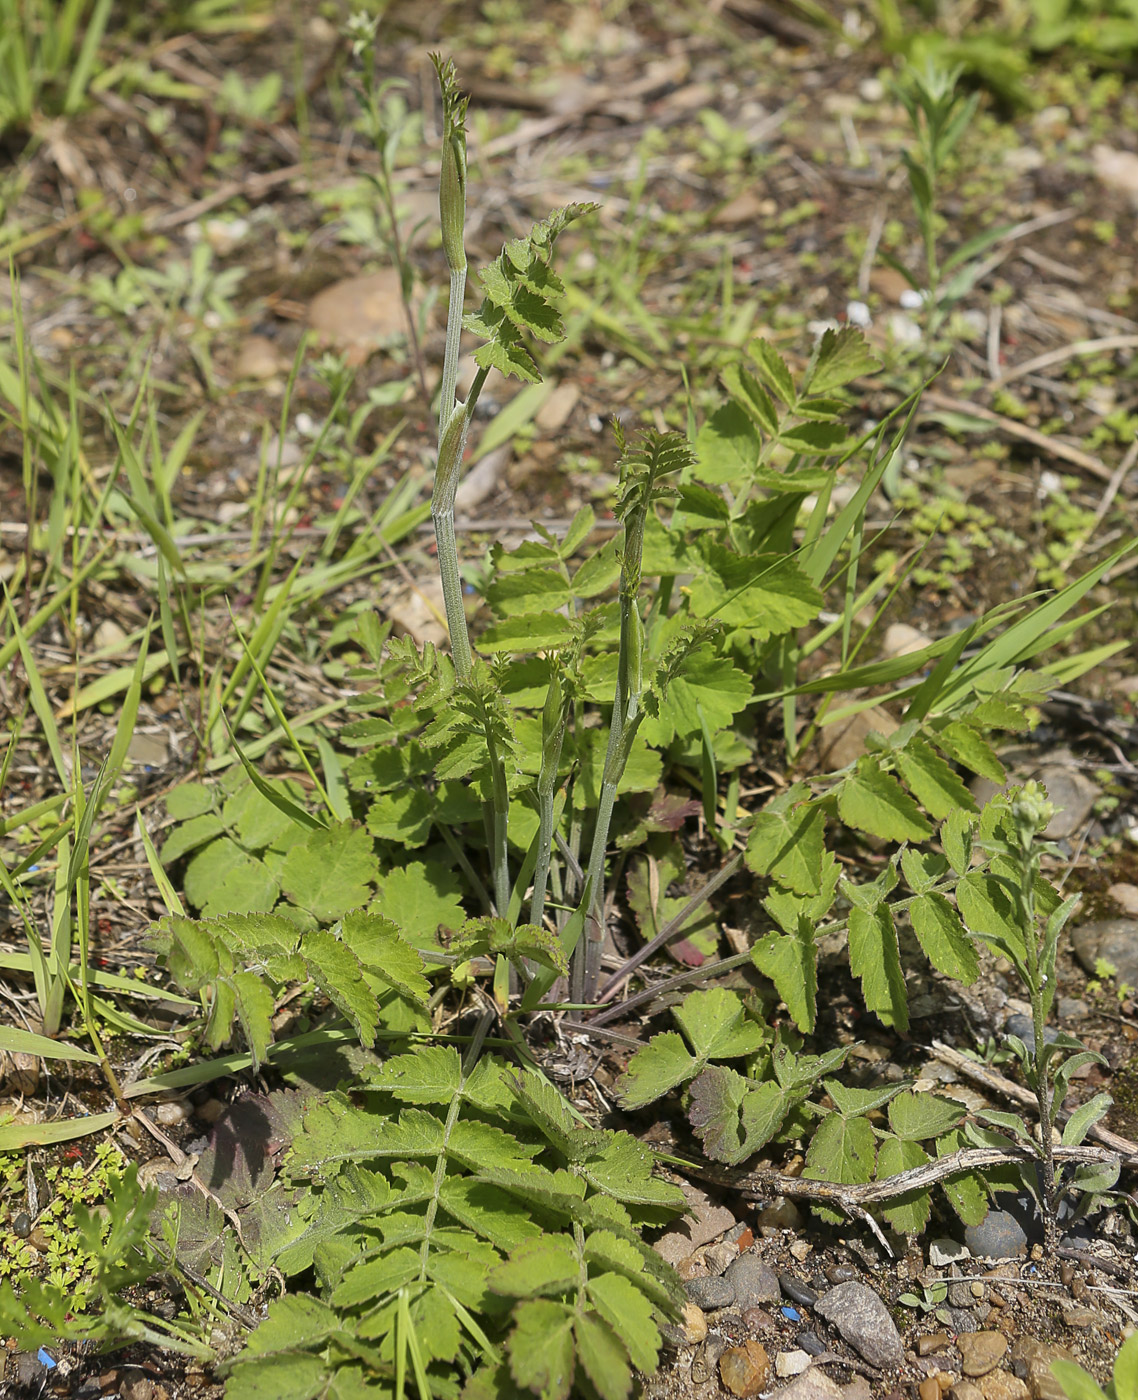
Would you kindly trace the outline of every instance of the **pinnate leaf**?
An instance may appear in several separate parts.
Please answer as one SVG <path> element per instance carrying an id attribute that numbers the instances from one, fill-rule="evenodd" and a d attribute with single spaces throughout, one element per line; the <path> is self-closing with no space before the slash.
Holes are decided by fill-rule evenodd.
<path id="1" fill-rule="evenodd" d="M 700 1063 L 689 1051 L 682 1036 L 675 1032 L 668 1031 L 653 1036 L 647 1045 L 635 1052 L 617 1086 L 617 1094 L 626 1108 L 640 1108 L 662 1097 L 698 1072 Z"/>
<path id="2" fill-rule="evenodd" d="M 632 1377 L 625 1348 L 609 1324 L 593 1314 L 577 1315 L 575 1327 L 578 1360 L 601 1400 L 627 1400 L 632 1388 Z"/>
<path id="3" fill-rule="evenodd" d="M 928 1191 L 914 1191 L 896 1199 L 883 1210 L 885 1218 L 897 1233 L 916 1236 L 925 1230 L 931 1214 L 931 1198 Z M 930 1159 L 916 1141 L 887 1136 L 878 1148 L 877 1175 L 880 1180 L 897 1175 L 904 1171 L 924 1165 Z"/>
<path id="4" fill-rule="evenodd" d="M 758 940 L 752 950 L 752 959 L 757 969 L 772 981 L 798 1028 L 806 1034 L 812 1033 L 815 1025 L 817 989 L 817 950 L 814 940 L 814 924 L 805 916 L 799 914 L 797 932 L 783 934 L 771 933 Z"/>
<path id="5" fill-rule="evenodd" d="M 888 1111 L 890 1126 L 895 1136 L 905 1141 L 917 1141 L 938 1137 L 956 1127 L 965 1114 L 962 1104 L 932 1094 L 904 1091 L 890 1101 Z"/>
<path id="6" fill-rule="evenodd" d="M 547 1234 L 525 1242 L 513 1251 L 508 1259 L 489 1272 L 487 1283 L 492 1292 L 508 1296 L 528 1298 L 555 1295 L 571 1288 L 578 1282 L 580 1271 L 580 1258 L 570 1239 L 559 1235 Z"/>
<path id="7" fill-rule="evenodd" d="M 588 1293 L 597 1311 L 622 1340 L 635 1367 L 642 1372 L 651 1373 L 657 1364 L 661 1340 L 653 1315 L 653 1306 L 643 1291 L 623 1276 L 609 1272 L 588 1280 Z"/>

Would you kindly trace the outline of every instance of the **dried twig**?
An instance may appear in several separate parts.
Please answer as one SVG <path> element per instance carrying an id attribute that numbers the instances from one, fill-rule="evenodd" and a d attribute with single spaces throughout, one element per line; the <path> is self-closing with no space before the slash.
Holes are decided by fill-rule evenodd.
<path id="1" fill-rule="evenodd" d="M 927 391 L 923 400 L 933 407 L 973 417 L 992 424 L 1008 435 L 1029 443 L 1043 452 L 1080 467 L 1101 480 L 1109 482 L 1114 474 L 1099 459 L 1056 437 L 1051 437 L 974 402 L 962 400 L 933 391 Z M 996 388 L 1001 381 L 994 381 L 989 387 Z"/>

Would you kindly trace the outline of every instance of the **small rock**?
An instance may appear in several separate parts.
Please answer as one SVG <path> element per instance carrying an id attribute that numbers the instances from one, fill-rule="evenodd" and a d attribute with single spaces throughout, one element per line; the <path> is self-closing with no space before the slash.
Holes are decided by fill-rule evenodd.
<path id="1" fill-rule="evenodd" d="M 859 1275 L 856 1269 L 847 1265 L 835 1265 L 827 1267 L 824 1271 L 826 1279 L 833 1285 L 849 1282 L 857 1281 Z"/>
<path id="2" fill-rule="evenodd" d="M 653 1247 L 665 1261 L 674 1265 L 692 1254 L 695 1249 L 714 1240 L 737 1223 L 734 1213 L 726 1207 L 711 1202 L 707 1194 L 691 1183 L 685 1182 L 680 1186 L 688 1202 L 688 1211 L 679 1222 L 653 1243 Z"/>
<path id="3" fill-rule="evenodd" d="M 973 1256 L 984 1258 L 1009 1258 L 1022 1256 L 1027 1253 L 1027 1236 L 1020 1223 L 1006 1210 L 990 1209 L 984 1220 L 978 1225 L 965 1227 L 965 1241 Z"/>
<path id="4" fill-rule="evenodd" d="M 96 650 L 120 648 L 126 643 L 127 635 L 124 629 L 112 619 L 106 617 L 96 627 L 92 637 L 92 645 Z"/>
<path id="5" fill-rule="evenodd" d="M 234 363 L 233 375 L 238 380 L 271 380 L 284 372 L 289 366 L 289 362 L 282 356 L 277 344 L 266 336 L 253 334 L 246 337 L 242 343 Z"/>
<path id="6" fill-rule="evenodd" d="M 707 1272 L 715 1276 L 723 1275 L 732 1263 L 739 1261 L 738 1247 L 732 1243 L 722 1242 L 706 1247 L 703 1252 L 703 1256 L 706 1261 Z"/>
<path id="7" fill-rule="evenodd" d="M 711 1332 L 693 1357 L 691 1369 L 691 1379 L 698 1384 L 702 1384 L 710 1380 L 715 1373 L 720 1357 L 728 1345 L 728 1338 L 719 1332 Z"/>
<path id="8" fill-rule="evenodd" d="M 776 1320 L 770 1312 L 760 1307 L 747 1307 L 741 1315 L 745 1326 L 752 1332 L 758 1332 L 768 1330 L 776 1326 Z"/>
<path id="9" fill-rule="evenodd" d="M 406 334 L 407 325 L 401 295 L 400 274 L 396 268 L 385 268 L 373 274 L 345 279 L 326 288 L 315 296 L 309 306 L 308 324 L 322 341 L 343 348 L 371 348 L 383 340 Z"/>
<path id="10" fill-rule="evenodd" d="M 468 515 L 498 489 L 513 454 L 512 443 L 506 443 L 482 456 L 461 479 L 456 493 L 455 508 L 458 515 Z"/>
<path id="11" fill-rule="evenodd" d="M 436 577 L 425 578 L 396 596 L 385 608 L 397 634 L 410 636 L 420 646 L 427 640 L 440 647 L 446 644 L 448 636 L 445 620 L 445 606 L 441 584 Z"/>
<path id="12" fill-rule="evenodd" d="M 764 216 L 764 207 L 772 202 L 768 199 L 763 197 L 758 189 L 745 190 L 723 205 L 712 217 L 711 223 L 717 227 L 731 227 L 746 224 L 754 224 Z"/>
<path id="13" fill-rule="evenodd" d="M 812 1356 L 821 1356 L 827 1348 L 815 1332 L 807 1330 L 798 1334 L 796 1338 L 797 1346 Z"/>
<path id="14" fill-rule="evenodd" d="M 1103 1319 L 1100 1314 L 1093 1309 L 1085 1307 L 1075 1307 L 1063 1311 L 1062 1318 L 1065 1326 L 1072 1330 L 1080 1330 L 1096 1326 L 1102 1323 Z"/>
<path id="15" fill-rule="evenodd" d="M 700 1307 L 693 1302 L 688 1301 L 683 1304 L 681 1311 L 681 1326 L 685 1343 L 690 1346 L 696 1345 L 705 1340 L 708 1332 L 708 1326 L 705 1314 Z"/>
<path id="16" fill-rule="evenodd" d="M 765 1389 L 770 1377 L 771 1368 L 768 1355 L 762 1344 L 752 1339 L 748 1339 L 739 1346 L 731 1347 L 724 1351 L 719 1361 L 720 1377 L 725 1387 L 733 1394 L 743 1400 L 757 1395 Z"/>
<path id="17" fill-rule="evenodd" d="M 1074 929 L 1071 935 L 1072 948 L 1080 963 L 1089 974 L 1096 975 L 1096 964 L 1100 958 L 1112 965 L 1119 982 L 1138 987 L 1138 920 L 1126 918 L 1091 921 Z"/>
<path id="18" fill-rule="evenodd" d="M 1082 771 L 1062 765 L 1047 764 L 1040 768 L 1036 777 L 1046 786 L 1049 799 L 1055 807 L 1055 812 L 1045 831 L 1046 839 L 1055 841 L 1069 839 L 1077 834 L 1091 815 L 1094 805 L 1102 795 L 1102 789 Z"/>
<path id="19" fill-rule="evenodd" d="M 1128 915 L 1138 916 L 1138 886 L 1127 883 L 1117 883 L 1110 886 L 1107 891 L 1107 895 Z"/>
<path id="20" fill-rule="evenodd" d="M 897 268 L 880 265 L 873 268 L 870 274 L 870 288 L 889 302 L 899 305 L 903 295 L 912 289 L 908 280 Z"/>
<path id="21" fill-rule="evenodd" d="M 580 389 L 575 382 L 568 380 L 559 383 L 535 415 L 535 424 L 543 432 L 552 434 L 558 432 L 568 420 L 580 397 Z"/>
<path id="22" fill-rule="evenodd" d="M 966 1377 L 975 1378 L 983 1376 L 996 1367 L 1008 1352 L 1007 1338 L 1000 1332 L 983 1331 L 960 1336 L 955 1343 L 962 1358 L 962 1369 Z"/>
<path id="23" fill-rule="evenodd" d="M 41 1066 L 40 1057 L 24 1051 L 16 1051 L 11 1053 L 7 1078 L 9 1086 L 13 1092 L 22 1096 L 31 1096 L 35 1094 L 39 1085 Z"/>
<path id="24" fill-rule="evenodd" d="M 1057 1003 L 1057 1014 L 1060 1022 L 1066 1024 L 1083 1018 L 1089 1014 L 1090 1010 L 1089 1004 L 1081 998 L 1059 997 Z"/>
<path id="25" fill-rule="evenodd" d="M 1096 144 L 1091 151 L 1096 178 L 1107 187 L 1128 196 L 1138 208 L 1138 155 L 1131 151 L 1115 149 L 1102 144 Z"/>
<path id="26" fill-rule="evenodd" d="M 916 1348 L 918 1356 L 924 1357 L 943 1350 L 948 1346 L 951 1339 L 947 1332 L 941 1331 L 936 1333 L 923 1335 L 916 1339 Z"/>
<path id="27" fill-rule="evenodd" d="M 139 1368 L 125 1368 L 119 1380 L 118 1389 L 122 1400 L 156 1400 L 156 1386 L 154 1381 Z"/>
<path id="28" fill-rule="evenodd" d="M 867 751 L 867 737 L 872 733 L 887 739 L 898 727 L 897 721 L 881 707 L 876 706 L 869 709 L 859 711 L 822 728 L 818 741 L 818 757 L 820 770 L 840 770 L 854 762 Z M 845 702 L 851 702 L 857 698 L 854 694 L 839 693 L 832 698 L 831 707 L 836 713 Z"/>
<path id="29" fill-rule="evenodd" d="M 801 1349 L 787 1352 L 779 1352 L 775 1358 L 775 1369 L 777 1376 L 783 1379 L 799 1375 L 808 1368 L 811 1363 L 810 1355 Z"/>
<path id="30" fill-rule="evenodd" d="M 873 1400 L 871 1386 L 864 1375 L 857 1375 L 847 1384 L 841 1388 L 841 1400 Z"/>
<path id="31" fill-rule="evenodd" d="M 681 1260 L 675 1266 L 677 1274 L 685 1282 L 694 1279 L 707 1277 L 709 1273 L 704 1255 L 700 1253 L 696 1253 Z"/>
<path id="32" fill-rule="evenodd" d="M 788 1252 L 795 1260 L 801 1263 L 812 1253 L 813 1246 L 808 1241 L 802 1240 L 795 1240 L 790 1246 Z"/>
<path id="33" fill-rule="evenodd" d="M 226 1105 L 221 1101 L 212 1097 L 207 1099 L 196 1107 L 195 1112 L 196 1117 L 203 1123 L 210 1124 L 217 1122 L 224 1112 Z"/>
<path id="34" fill-rule="evenodd" d="M 731 1284 L 725 1277 L 709 1277 L 689 1279 L 685 1284 L 685 1289 L 690 1300 L 706 1311 L 710 1311 L 730 1306 L 735 1302 L 735 1292 Z"/>
<path id="35" fill-rule="evenodd" d="M 755 1254 L 749 1253 L 738 1256 L 726 1270 L 725 1277 L 733 1288 L 737 1305 L 745 1310 L 762 1304 L 777 1303 L 781 1298 L 779 1281 L 775 1273 Z"/>
<path id="36" fill-rule="evenodd" d="M 859 95 L 866 103 L 877 104 L 884 100 L 886 93 L 885 87 L 882 81 L 875 77 L 869 77 L 861 80 L 858 86 Z"/>
<path id="37" fill-rule="evenodd" d="M 921 650 L 930 644 L 930 639 L 916 628 L 904 623 L 894 623 L 887 628 L 882 639 L 881 652 L 883 660 L 910 654 Z"/>
<path id="38" fill-rule="evenodd" d="M 962 1380 L 954 1384 L 951 1391 L 951 1400 L 983 1400 L 983 1393 L 979 1386 L 972 1381 Z"/>
<path id="39" fill-rule="evenodd" d="M 792 1302 L 801 1306 L 812 1307 L 819 1297 L 816 1291 L 803 1282 L 788 1274 L 780 1272 L 777 1276 L 782 1294 Z"/>
<path id="40" fill-rule="evenodd" d="M 920 1400 L 940 1400 L 941 1390 L 934 1376 L 928 1376 L 919 1383 L 918 1390 Z"/>
<path id="41" fill-rule="evenodd" d="M 1052 1361 L 1062 1359 L 1074 1363 L 1076 1359 L 1072 1352 L 1061 1346 L 1043 1342 L 1033 1336 L 1018 1339 L 1012 1350 L 1012 1361 L 1016 1374 L 1025 1379 L 1034 1400 L 1065 1400 L 1065 1393 L 1051 1371 Z"/>
<path id="42" fill-rule="evenodd" d="M 884 1369 L 902 1364 L 904 1353 L 897 1327 L 880 1297 L 869 1287 L 860 1283 L 846 1283 L 830 1290 L 816 1302 L 815 1310 L 838 1329 L 844 1339 L 871 1365 Z"/>
<path id="43" fill-rule="evenodd" d="M 966 1262 L 971 1256 L 969 1249 L 964 1245 L 954 1240 L 946 1238 L 941 1238 L 931 1242 L 929 1246 L 928 1255 L 930 1265 L 934 1267 L 946 1267 L 952 1264 Z"/>
<path id="44" fill-rule="evenodd" d="M 845 1400 L 843 1390 L 820 1367 L 812 1366 L 776 1392 L 776 1400 Z"/>
<path id="45" fill-rule="evenodd" d="M 801 1225 L 801 1215 L 794 1202 L 788 1198 L 780 1196 L 758 1214 L 757 1222 L 760 1226 L 778 1230 L 795 1230 Z"/>
<path id="46" fill-rule="evenodd" d="M 985 1400 L 1029 1400 L 1030 1392 L 1025 1382 L 1009 1371 L 1001 1369 L 997 1369 L 988 1373 L 981 1378 L 979 1386 Z"/>
<path id="47" fill-rule="evenodd" d="M 172 1100 L 159 1103 L 155 1109 L 155 1119 L 160 1126 L 175 1126 L 185 1121 L 189 1115 L 188 1105 L 182 1100 Z"/>

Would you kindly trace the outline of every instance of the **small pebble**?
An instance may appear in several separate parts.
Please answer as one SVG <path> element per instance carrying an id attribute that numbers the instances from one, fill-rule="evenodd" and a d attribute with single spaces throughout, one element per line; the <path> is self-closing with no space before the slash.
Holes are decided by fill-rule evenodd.
<path id="1" fill-rule="evenodd" d="M 817 1292 L 803 1282 L 781 1271 L 777 1276 L 783 1295 L 790 1301 L 801 1306 L 811 1307 L 817 1302 L 818 1296 Z"/>
<path id="2" fill-rule="evenodd" d="M 758 1332 L 772 1329 L 776 1324 L 775 1319 L 769 1311 L 759 1307 L 749 1307 L 744 1310 L 742 1316 L 744 1325 L 752 1332 Z"/>
<path id="3" fill-rule="evenodd" d="M 728 1268 L 739 1256 L 737 1245 L 732 1242 L 721 1242 L 723 1243 L 708 1246 L 703 1252 L 709 1274 L 718 1276 L 724 1274 Z"/>
<path id="4" fill-rule="evenodd" d="M 1070 1285 L 1070 1290 L 1074 1298 L 1078 1301 L 1082 1301 L 1086 1295 L 1088 1288 L 1087 1281 L 1081 1277 L 1075 1277 Z"/>
<path id="5" fill-rule="evenodd" d="M 847 1283 L 838 1286 L 820 1297 L 814 1310 L 839 1330 L 842 1337 L 869 1365 L 888 1370 L 902 1363 L 904 1351 L 898 1329 L 885 1304 L 873 1289 L 861 1283 Z"/>
<path id="6" fill-rule="evenodd" d="M 856 1281 L 859 1275 L 857 1270 L 847 1265 L 836 1265 L 825 1268 L 825 1276 L 832 1285 Z"/>
<path id="7" fill-rule="evenodd" d="M 971 1381 L 961 1380 L 954 1385 L 951 1392 L 952 1400 L 984 1400 L 983 1393 L 978 1385 Z"/>
<path id="8" fill-rule="evenodd" d="M 962 1357 L 964 1376 L 971 1378 L 983 1376 L 1001 1362 L 1008 1350 L 1008 1339 L 999 1331 L 982 1331 L 957 1337 L 956 1346 Z"/>
<path id="9" fill-rule="evenodd" d="M 811 1356 L 820 1356 L 826 1349 L 825 1345 L 813 1331 L 803 1331 L 797 1335 L 796 1340 L 797 1346 Z"/>
<path id="10" fill-rule="evenodd" d="M 181 1099 L 159 1103 L 155 1110 L 155 1119 L 160 1126 L 174 1126 L 184 1122 L 189 1115 L 188 1105 Z"/>
<path id="11" fill-rule="evenodd" d="M 775 1369 L 777 1376 L 784 1379 L 801 1374 L 809 1367 L 811 1359 L 808 1353 L 800 1349 L 788 1352 L 779 1352 L 775 1358 Z"/>
<path id="12" fill-rule="evenodd" d="M 708 1273 L 706 1262 L 702 1255 L 696 1254 L 680 1260 L 676 1265 L 676 1272 L 684 1282 L 706 1277 Z"/>
<path id="13" fill-rule="evenodd" d="M 1071 1288 L 1075 1277 L 1075 1268 L 1073 1263 L 1069 1261 L 1064 1261 L 1060 1266 L 1060 1280 L 1064 1287 Z"/>
<path id="14" fill-rule="evenodd" d="M 1031 1393 L 1024 1381 L 1008 1370 L 998 1369 L 990 1372 L 980 1379 L 979 1386 L 985 1400 L 1030 1400 Z"/>
<path id="15" fill-rule="evenodd" d="M 728 1267 L 724 1276 L 733 1288 L 735 1300 L 739 1307 L 745 1310 L 763 1304 L 777 1303 L 781 1296 L 778 1278 L 772 1269 L 753 1253 L 740 1254 Z"/>
<path id="16" fill-rule="evenodd" d="M 1063 1311 L 1062 1318 L 1065 1326 L 1072 1330 L 1080 1330 L 1096 1326 L 1102 1320 L 1099 1314 L 1093 1309 L 1085 1307 L 1075 1307 Z"/>
<path id="17" fill-rule="evenodd" d="M 942 1393 L 946 1393 L 951 1389 L 957 1378 L 951 1373 L 944 1371 L 938 1371 L 935 1378 Z"/>
<path id="18" fill-rule="evenodd" d="M 969 1249 L 964 1245 L 948 1238 L 941 1238 L 931 1242 L 928 1251 L 929 1264 L 934 1267 L 946 1267 L 952 1264 L 965 1262 L 971 1257 Z"/>
<path id="19" fill-rule="evenodd" d="M 705 1310 L 715 1310 L 730 1306 L 735 1300 L 734 1290 L 729 1281 L 721 1277 L 702 1277 L 686 1280 L 685 1287 L 689 1299 Z"/>
<path id="20" fill-rule="evenodd" d="M 196 1117 L 203 1123 L 212 1124 L 216 1122 L 224 1112 L 226 1105 L 221 1101 L 215 1098 L 209 1098 L 195 1108 Z"/>
<path id="21" fill-rule="evenodd" d="M 940 1387 L 934 1377 L 927 1377 L 919 1383 L 918 1390 L 920 1400 L 940 1400 L 941 1392 Z"/>
<path id="22" fill-rule="evenodd" d="M 706 1338 L 708 1331 L 708 1326 L 705 1314 L 700 1307 L 691 1301 L 687 1301 L 683 1304 L 681 1312 L 681 1323 L 684 1340 L 687 1345 L 696 1345 L 700 1343 Z"/>
<path id="23" fill-rule="evenodd" d="M 947 1332 L 941 1331 L 936 1333 L 923 1335 L 917 1338 L 916 1346 L 917 1354 L 923 1357 L 945 1349 L 949 1344 L 951 1340 Z"/>
<path id="24" fill-rule="evenodd" d="M 720 1377 L 725 1387 L 741 1400 L 758 1395 L 765 1389 L 770 1377 L 771 1369 L 769 1358 L 763 1344 L 748 1338 L 742 1345 L 725 1349 L 719 1361 Z"/>
<path id="25" fill-rule="evenodd" d="M 773 1203 L 762 1210 L 757 1217 L 760 1226 L 780 1230 L 794 1230 L 801 1224 L 801 1216 L 794 1202 L 784 1197 L 776 1197 Z"/>
<path id="26" fill-rule="evenodd" d="M 790 1255 L 799 1262 L 802 1262 L 811 1254 L 813 1247 L 810 1243 L 804 1240 L 796 1240 L 789 1248 Z"/>

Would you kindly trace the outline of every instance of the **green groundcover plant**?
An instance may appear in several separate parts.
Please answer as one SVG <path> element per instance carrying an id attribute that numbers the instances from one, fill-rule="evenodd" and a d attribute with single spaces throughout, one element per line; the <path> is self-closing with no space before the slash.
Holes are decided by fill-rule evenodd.
<path id="1" fill-rule="evenodd" d="M 1110 1102 L 1103 1094 L 1067 1112 L 1072 1075 L 1094 1058 L 1069 1036 L 1046 1037 L 1060 936 L 1073 908 L 1042 873 L 1047 798 L 1033 786 L 999 796 L 979 812 L 967 775 L 1005 781 L 995 736 L 1023 730 L 1049 686 L 1070 681 L 1118 647 L 1043 661 L 1088 619 L 1076 611 L 1128 545 L 1058 592 L 1009 602 L 906 657 L 866 660 L 865 608 L 880 616 L 905 579 L 892 562 L 874 566 L 866 509 L 910 424 L 917 394 L 875 424 L 851 431 L 851 388 L 881 367 L 857 329 L 827 330 L 799 373 L 763 338 L 722 368 L 722 400 L 689 433 L 615 429 L 618 537 L 598 542 L 593 510 L 582 508 L 561 536 L 539 527 L 517 547 L 493 546 L 481 586 L 488 621 L 470 635 L 454 523 L 455 495 L 475 408 L 491 368 L 530 383 L 563 331 L 554 247 L 591 209 L 577 204 L 548 215 L 478 274 L 482 302 L 465 316 L 466 107 L 451 65 L 436 59 L 444 116 L 440 227 L 451 286 L 432 509 L 450 647 L 418 646 L 367 610 L 340 633 L 350 715 L 332 743 L 301 738 L 272 704 L 307 783 L 266 776 L 229 732 L 234 764 L 218 783 L 189 782 L 171 794 L 163 861 L 181 872 L 188 913 L 166 881 L 167 915 L 149 930 L 172 981 L 198 1009 L 197 1046 L 221 1058 L 156 1080 L 169 1088 L 235 1068 L 277 1066 L 284 1086 L 235 1104 L 226 1158 L 220 1138 L 155 1208 L 128 1178 L 113 1211 L 125 1270 L 165 1268 L 236 1307 L 272 1295 L 266 1315 L 226 1367 L 229 1399 L 379 1396 L 628 1396 L 636 1373 L 654 1370 L 681 1288 L 645 1239 L 685 1206 L 636 1136 L 587 1123 L 543 1072 L 534 1032 L 562 1009 L 605 1023 L 633 966 L 665 943 L 703 976 L 747 963 L 762 979 L 754 992 L 714 985 L 671 1002 L 673 1022 L 634 1053 L 615 1092 L 626 1111 L 677 1102 L 710 1161 L 737 1165 L 771 1143 L 806 1143 L 806 1177 L 852 1188 L 881 1184 L 882 1222 L 900 1236 L 921 1234 L 934 1207 L 929 1188 L 888 1187 L 903 1172 L 946 1158 L 943 1198 L 965 1222 L 981 1219 L 997 1186 L 1027 1182 L 1051 1232 L 1064 1190 L 1092 1211 L 1113 1186 L 1118 1166 L 1083 1142 Z M 1011 1043 L 1038 1101 L 1041 1135 L 1012 1114 L 979 1113 L 902 1083 L 861 1086 L 841 1076 L 850 1048 L 816 1048 L 821 938 L 840 939 L 865 1010 L 900 1033 L 909 1029 L 906 965 L 971 984 L 988 953 L 1008 959 L 1032 999 L 1033 1043 Z M 725 878 L 745 871 L 762 897 L 751 949 L 716 962 L 722 939 L 713 905 L 668 894 L 689 868 L 688 820 L 698 820 Z M 838 772 L 806 777 L 802 759 L 820 726 L 887 702 L 902 722 Z M 18 1294 L 0 1286 L 0 1321 L 23 1336 L 78 1328 L 47 1284 Z M 761 808 L 747 807 L 742 777 L 773 741 L 782 743 L 792 780 Z M 875 879 L 848 875 L 836 852 L 852 836 L 875 852 Z M 131 1336 L 111 1271 L 103 1289 L 106 1340 Z M 618 909 L 641 953 L 614 965 L 605 940 Z M 478 340 L 471 390 L 456 396 L 462 329 Z M 301 1030 L 277 1034 L 281 1010 L 298 1004 Z"/>

